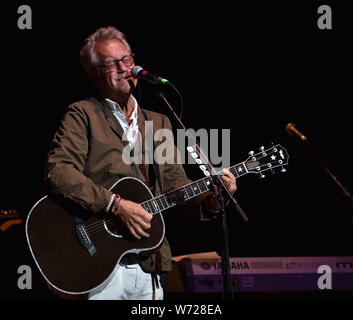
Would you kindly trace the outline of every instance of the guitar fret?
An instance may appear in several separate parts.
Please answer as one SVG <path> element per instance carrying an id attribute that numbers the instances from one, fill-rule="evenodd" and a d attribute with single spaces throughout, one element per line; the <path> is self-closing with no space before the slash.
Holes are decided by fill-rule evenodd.
<path id="1" fill-rule="evenodd" d="M 193 190 L 195 194 L 195 195 L 199 195 L 201 192 L 201 191 L 198 185 L 198 184 L 197 180 L 193 185 Z"/>
<path id="2" fill-rule="evenodd" d="M 194 195 L 193 188 L 192 190 L 191 185 L 187 185 L 185 188 L 186 192 L 187 192 L 188 198 L 192 198 Z"/>
<path id="3" fill-rule="evenodd" d="M 173 206 L 176 205 L 176 198 L 174 194 L 174 192 L 170 192 L 166 194 L 166 200 L 170 208 L 171 207 Z"/>
<path id="4" fill-rule="evenodd" d="M 233 167 L 231 168 L 230 169 L 231 173 L 237 178 L 238 177 L 238 173 L 236 169 Z"/>
<path id="5" fill-rule="evenodd" d="M 207 185 L 205 180 L 203 179 L 201 180 L 199 180 L 198 185 L 201 191 L 201 192 L 205 192 L 209 190 L 209 189 Z M 201 183 L 201 187 L 200 185 Z"/>
<path id="6" fill-rule="evenodd" d="M 153 214 L 157 213 L 158 212 L 158 208 L 155 201 L 155 198 L 154 198 L 150 200 L 150 203 L 153 209 Z"/>
<path id="7" fill-rule="evenodd" d="M 183 187 L 183 196 L 184 200 L 188 200 L 190 197 L 188 190 L 188 185 L 187 185 Z"/>
<path id="8" fill-rule="evenodd" d="M 183 202 L 183 201 L 187 199 L 187 196 L 185 187 L 181 187 L 183 188 L 179 188 L 176 192 L 176 198 L 177 204 L 179 204 Z"/>
<path id="9" fill-rule="evenodd" d="M 146 211 L 148 211 L 148 212 L 153 214 L 153 207 L 151 207 L 150 202 L 151 201 L 147 201 L 146 204 L 147 208 Z"/>
<path id="10" fill-rule="evenodd" d="M 165 209 L 163 205 L 162 199 L 163 198 L 160 197 L 156 198 L 157 206 L 158 204 L 159 211 L 163 211 Z"/>
<path id="11" fill-rule="evenodd" d="M 159 209 L 159 211 L 165 210 L 164 209 L 164 207 L 160 196 L 156 198 L 155 198 L 157 205 Z"/>
<path id="12" fill-rule="evenodd" d="M 229 169 L 232 173 L 237 178 L 241 176 L 246 174 L 247 173 L 247 169 L 244 163 L 240 163 L 234 166 L 233 166 Z"/>
<path id="13" fill-rule="evenodd" d="M 149 202 L 149 204 L 151 208 L 151 213 L 154 214 L 156 213 L 156 209 L 154 205 L 153 199 L 152 198 Z"/>
<path id="14" fill-rule="evenodd" d="M 155 200 L 156 199 L 151 199 L 151 201 L 154 212 L 153 211 L 154 214 L 158 212 L 159 210 L 159 208 Z"/>
<path id="15" fill-rule="evenodd" d="M 148 208 L 148 203 L 144 202 L 146 203 L 142 203 L 141 205 L 146 211 L 150 210 Z"/>
<path id="16" fill-rule="evenodd" d="M 170 207 L 168 203 L 167 199 L 165 195 L 164 195 L 160 198 L 162 198 L 162 203 L 164 203 L 166 209 Z"/>
<path id="17" fill-rule="evenodd" d="M 212 179 L 209 177 L 205 177 L 207 178 L 202 179 L 203 183 L 204 183 L 205 191 L 211 190 L 212 183 Z"/>

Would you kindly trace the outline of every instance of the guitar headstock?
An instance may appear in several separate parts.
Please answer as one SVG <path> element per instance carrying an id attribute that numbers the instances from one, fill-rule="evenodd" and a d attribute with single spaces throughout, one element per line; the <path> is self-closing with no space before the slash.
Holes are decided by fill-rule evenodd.
<path id="1" fill-rule="evenodd" d="M 288 159 L 289 157 L 286 149 L 281 146 L 278 144 L 272 147 L 265 150 L 263 146 L 260 147 L 260 152 L 255 154 L 253 150 L 249 152 L 249 157 L 244 163 L 249 173 L 259 173 L 261 178 L 263 178 L 266 176 L 262 173 L 268 170 L 272 170 L 278 167 L 281 167 L 281 173 L 286 171 L 285 167 L 288 163 Z"/>

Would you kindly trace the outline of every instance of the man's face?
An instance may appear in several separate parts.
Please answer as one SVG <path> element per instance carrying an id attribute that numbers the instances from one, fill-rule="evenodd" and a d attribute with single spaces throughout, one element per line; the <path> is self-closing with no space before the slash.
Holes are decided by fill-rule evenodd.
<path id="1" fill-rule="evenodd" d="M 125 44 L 117 40 L 105 40 L 97 43 L 95 48 L 96 50 L 96 54 L 100 62 L 100 67 L 97 68 L 93 77 L 94 84 L 100 89 L 102 94 L 112 98 L 121 96 L 125 96 L 131 92 L 131 86 L 127 80 L 132 81 L 136 87 L 137 80 L 132 78 L 131 71 L 134 66 L 134 62 L 130 52 Z"/>

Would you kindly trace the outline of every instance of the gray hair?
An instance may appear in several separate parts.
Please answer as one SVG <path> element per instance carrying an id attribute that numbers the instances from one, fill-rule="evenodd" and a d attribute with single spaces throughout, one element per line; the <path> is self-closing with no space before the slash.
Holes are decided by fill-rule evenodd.
<path id="1" fill-rule="evenodd" d="M 100 28 L 86 39 L 86 43 L 81 50 L 80 55 L 81 64 L 87 74 L 95 67 L 99 64 L 99 60 L 96 54 L 95 49 L 97 42 L 109 40 L 117 40 L 123 43 L 128 49 L 131 53 L 131 48 L 128 42 L 127 42 L 125 34 L 119 30 L 111 26 L 107 26 L 109 27 L 104 27 Z"/>

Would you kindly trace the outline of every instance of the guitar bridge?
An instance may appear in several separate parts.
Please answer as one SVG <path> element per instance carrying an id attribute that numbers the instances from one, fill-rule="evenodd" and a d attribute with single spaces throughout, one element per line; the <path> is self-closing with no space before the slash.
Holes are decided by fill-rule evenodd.
<path id="1" fill-rule="evenodd" d="M 87 250 L 91 257 L 92 256 L 97 252 L 97 251 L 87 232 L 87 231 L 82 219 L 75 217 L 76 229 L 76 234 L 82 246 Z"/>

